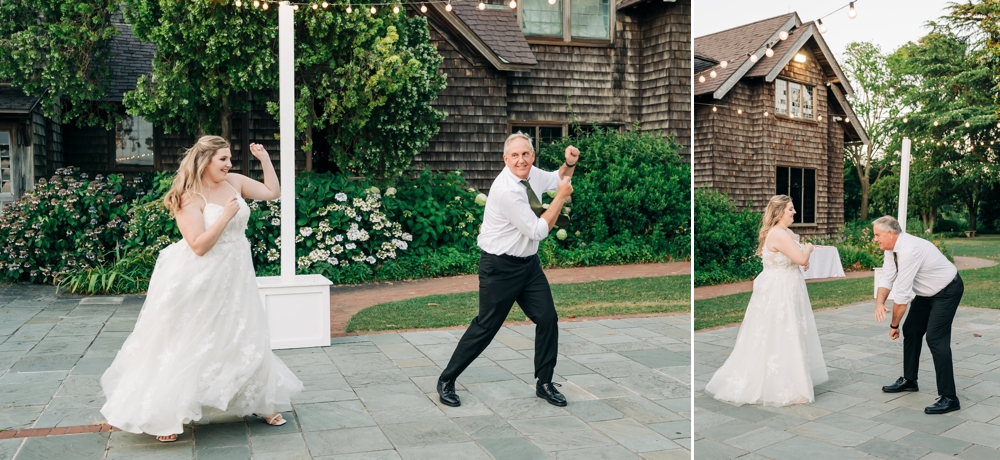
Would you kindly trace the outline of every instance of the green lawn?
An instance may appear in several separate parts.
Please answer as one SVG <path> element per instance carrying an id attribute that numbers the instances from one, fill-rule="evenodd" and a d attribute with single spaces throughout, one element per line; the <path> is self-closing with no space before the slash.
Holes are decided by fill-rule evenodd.
<path id="1" fill-rule="evenodd" d="M 560 318 L 606 316 L 657 313 L 682 312 L 690 310 L 690 277 L 686 275 L 676 276 L 641 278 L 572 284 L 552 284 L 553 297 Z M 363 310 L 352 317 L 347 326 L 347 332 L 353 332 L 444 327 L 468 325 L 478 312 L 478 292 L 428 296 L 376 305 Z M 507 321 L 526 321 L 523 312 L 515 305 L 508 316 Z"/>
<path id="2" fill-rule="evenodd" d="M 873 291 L 873 277 L 811 283 L 808 286 L 813 309 L 841 306 L 859 302 L 871 300 Z M 695 330 L 720 326 L 741 322 L 751 294 L 745 293 L 694 301 Z M 963 270 L 961 274 L 966 287 L 961 305 L 982 308 L 1000 309 L 1000 265 L 976 270 Z M 944 241 L 953 255 L 991 259 L 1000 262 L 1000 236 L 992 235 L 973 238 L 952 238 Z"/>

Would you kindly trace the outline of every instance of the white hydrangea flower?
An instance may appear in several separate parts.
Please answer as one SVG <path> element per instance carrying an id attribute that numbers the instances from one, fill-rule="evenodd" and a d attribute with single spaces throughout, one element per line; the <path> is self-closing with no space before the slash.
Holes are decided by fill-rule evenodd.
<path id="1" fill-rule="evenodd" d="M 565 240 L 566 239 L 568 235 L 565 229 L 559 229 L 556 234 L 557 239 L 561 240 Z"/>
<path id="2" fill-rule="evenodd" d="M 275 226 L 281 225 L 280 224 L 280 218 L 274 218 L 271 220 L 271 224 Z"/>
<path id="3" fill-rule="evenodd" d="M 345 248 L 348 250 L 353 250 L 356 248 L 356 244 L 352 243 L 349 243 L 345 245 Z"/>
<path id="4" fill-rule="evenodd" d="M 310 227 L 301 227 L 299 231 L 300 235 L 304 237 L 307 237 L 313 234 L 313 229 Z"/>
<path id="5" fill-rule="evenodd" d="M 375 257 L 369 256 L 365 259 L 369 264 L 375 264 L 376 262 L 376 261 Z"/>
<path id="6" fill-rule="evenodd" d="M 487 195 L 483 193 L 479 193 L 476 197 L 475 199 L 475 203 L 480 206 L 485 206 L 487 199 Z"/>
<path id="7" fill-rule="evenodd" d="M 331 248 L 331 252 L 334 254 L 339 254 L 343 252 L 344 251 L 344 247 L 338 244 L 339 245 L 336 245 Z"/>
<path id="8" fill-rule="evenodd" d="M 343 202 L 347 201 L 348 198 L 346 194 L 342 192 L 335 194 L 335 199 L 338 201 Z"/>
<path id="9" fill-rule="evenodd" d="M 391 196 L 395 195 L 397 190 L 393 187 L 390 187 L 386 190 L 385 195 L 386 196 Z"/>

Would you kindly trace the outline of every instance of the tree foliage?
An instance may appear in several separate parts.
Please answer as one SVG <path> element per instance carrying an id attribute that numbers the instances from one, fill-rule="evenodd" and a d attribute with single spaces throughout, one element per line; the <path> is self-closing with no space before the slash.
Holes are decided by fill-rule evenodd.
<path id="1" fill-rule="evenodd" d="M 138 39 L 156 44 L 152 75 L 140 77 L 136 89 L 126 94 L 124 102 L 130 114 L 141 115 L 166 131 L 194 134 L 217 132 L 228 139 L 231 131 L 230 119 L 232 112 L 248 110 L 247 94 L 250 90 L 269 91 L 277 88 L 277 67 L 276 62 L 277 12 L 251 8 L 245 2 L 242 8 L 227 0 L 124 0 L 126 17 Z"/>
<path id="2" fill-rule="evenodd" d="M 445 87 L 445 76 L 437 72 L 442 59 L 430 41 L 426 19 L 421 16 L 408 17 L 402 13 L 394 13 L 387 8 L 374 15 L 367 12 L 367 8 L 357 8 L 352 14 L 339 10 L 303 10 L 296 14 L 296 131 L 302 141 L 303 151 L 314 151 L 313 137 L 322 130 L 330 145 L 330 159 L 344 170 L 382 180 L 390 180 L 405 171 L 414 157 L 438 131 L 437 123 L 446 116 L 429 105 Z M 278 103 L 269 103 L 269 111 L 277 117 Z"/>
<path id="3" fill-rule="evenodd" d="M 8 82 L 20 88 L 29 95 L 41 98 L 41 107 L 46 116 L 82 126 L 102 125 L 108 128 L 113 126 L 117 115 L 108 102 L 102 102 L 110 86 L 109 52 L 108 42 L 118 33 L 111 20 L 120 5 L 118 0 L 16 0 L 0 2 L 0 81 Z"/>

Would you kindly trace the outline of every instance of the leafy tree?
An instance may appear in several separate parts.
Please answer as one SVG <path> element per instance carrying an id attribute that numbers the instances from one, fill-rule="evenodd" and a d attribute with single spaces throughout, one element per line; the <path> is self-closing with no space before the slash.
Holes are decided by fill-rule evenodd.
<path id="1" fill-rule="evenodd" d="M 850 146 L 845 149 L 845 157 L 849 162 L 858 178 L 860 187 L 860 219 L 868 220 L 869 195 L 871 183 L 878 180 L 886 169 L 887 162 L 877 167 L 878 160 L 889 154 L 888 148 L 895 130 L 893 121 L 899 114 L 902 108 L 897 91 L 901 84 L 897 70 L 890 60 L 877 45 L 870 42 L 852 42 L 847 45 L 843 67 L 849 79 L 857 83 L 851 105 L 869 134 L 871 144 Z M 873 168 L 876 172 L 872 179 Z"/>
<path id="2" fill-rule="evenodd" d="M 20 88 L 27 94 L 41 98 L 41 107 L 46 116 L 82 126 L 102 125 L 110 129 L 116 120 L 116 112 L 109 103 L 100 101 L 106 95 L 110 84 L 109 54 L 108 41 L 118 33 L 111 20 L 119 7 L 118 0 L 0 0 L 0 81 L 8 82 Z"/>
<path id="3" fill-rule="evenodd" d="M 152 75 L 140 77 L 136 90 L 126 93 L 124 101 L 129 113 L 143 116 L 168 132 L 198 133 L 218 132 L 225 138 L 230 138 L 232 113 L 249 109 L 246 94 L 252 90 L 272 90 L 277 88 L 278 75 L 276 61 L 277 11 L 251 8 L 246 1 L 241 8 L 228 0 L 124 0 L 126 20 L 132 25 L 134 34 L 141 40 L 154 43 L 157 49 L 154 59 Z"/>
<path id="4" fill-rule="evenodd" d="M 947 8 L 951 11 L 944 19 L 959 31 L 981 44 L 985 53 L 982 63 L 989 66 L 994 70 L 994 74 L 1000 73 L 1000 1 L 994 0 L 984 0 L 978 1 L 970 0 L 966 3 L 951 3 Z M 1000 91 L 993 94 L 1000 103 Z M 1000 81 L 995 81 L 996 88 L 1000 90 Z"/>
<path id="5" fill-rule="evenodd" d="M 446 116 L 429 104 L 445 88 L 446 76 L 437 72 L 442 59 L 430 41 L 426 19 L 420 15 L 409 17 L 386 8 L 374 15 L 359 6 L 352 14 L 339 9 L 303 9 L 296 14 L 296 131 L 307 154 L 314 150 L 314 136 L 320 133 L 326 134 L 330 147 L 330 159 L 342 169 L 380 180 L 391 180 L 406 170 L 413 158 L 438 131 L 437 123 Z M 269 112 L 278 117 L 278 103 L 268 103 Z"/>
<path id="6" fill-rule="evenodd" d="M 913 109 L 907 122 L 899 124 L 901 132 L 922 140 L 915 144 L 916 155 L 924 156 L 920 161 L 941 169 L 947 173 L 924 177 L 928 180 L 949 182 L 941 187 L 954 187 L 955 195 L 967 208 L 969 229 L 975 232 L 978 212 L 983 192 L 995 181 L 1000 170 L 996 148 L 992 143 L 999 133 L 993 99 L 997 76 L 988 66 L 983 65 L 987 53 L 983 48 L 974 46 L 968 37 L 959 37 L 945 24 L 932 24 L 934 30 L 917 43 L 906 44 L 896 52 L 904 73 L 912 77 L 915 82 L 904 94 L 904 102 Z"/>

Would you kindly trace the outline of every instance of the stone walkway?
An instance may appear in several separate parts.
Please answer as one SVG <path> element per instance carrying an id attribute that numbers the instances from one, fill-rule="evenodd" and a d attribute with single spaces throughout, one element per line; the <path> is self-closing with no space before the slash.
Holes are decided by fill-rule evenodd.
<path id="1" fill-rule="evenodd" d="M 463 330 L 393 333 L 333 339 L 330 347 L 277 351 L 283 360 L 305 383 L 306 391 L 293 401 L 294 410 L 284 414 L 288 424 L 272 428 L 259 419 L 214 412 L 186 429 L 178 442 L 163 445 L 150 436 L 115 431 L 5 439 L 0 431 L 0 459 L 289 459 L 591 459 L 686 459 L 690 457 L 690 314 L 560 324 L 560 354 L 555 377 L 570 404 L 564 408 L 552 406 L 533 395 L 533 326 L 506 326 L 487 350 L 459 379 L 458 392 L 464 404 L 457 409 L 438 404 L 434 384 Z M 56 297 L 49 286 L 0 286 L 0 429 L 14 429 L 91 426 L 102 423 L 99 379 L 132 329 L 142 304 L 143 297 L 96 298 Z"/>
<path id="2" fill-rule="evenodd" d="M 337 285 L 331 287 L 331 337 L 342 337 L 347 335 L 346 330 L 347 323 L 352 316 L 362 310 L 380 303 L 390 302 L 431 295 L 467 292 L 474 292 L 478 290 L 478 275 L 463 275 L 458 276 L 407 281 L 384 282 L 355 285 Z M 549 269 L 544 270 L 548 281 L 553 284 L 581 283 L 595 281 L 691 274 L 691 262 L 671 262 L 663 263 Z"/>
<path id="3" fill-rule="evenodd" d="M 816 387 L 816 403 L 784 407 L 736 406 L 717 401 L 703 391 L 709 379 L 729 355 L 738 331 L 737 326 L 695 333 L 695 456 L 698 460 L 721 459 L 876 459 L 899 460 L 915 459 L 938 460 L 950 459 L 981 460 L 1000 459 L 1000 311 L 960 307 L 953 326 L 952 344 L 957 387 L 963 410 L 943 415 L 926 415 L 922 409 L 933 403 L 937 396 L 931 355 L 924 344 L 919 375 L 920 393 L 884 394 L 880 387 L 893 382 L 902 374 L 902 340 L 890 341 L 886 323 L 876 323 L 873 318 L 874 302 L 852 306 L 816 311 L 816 320 L 831 380 Z"/>

